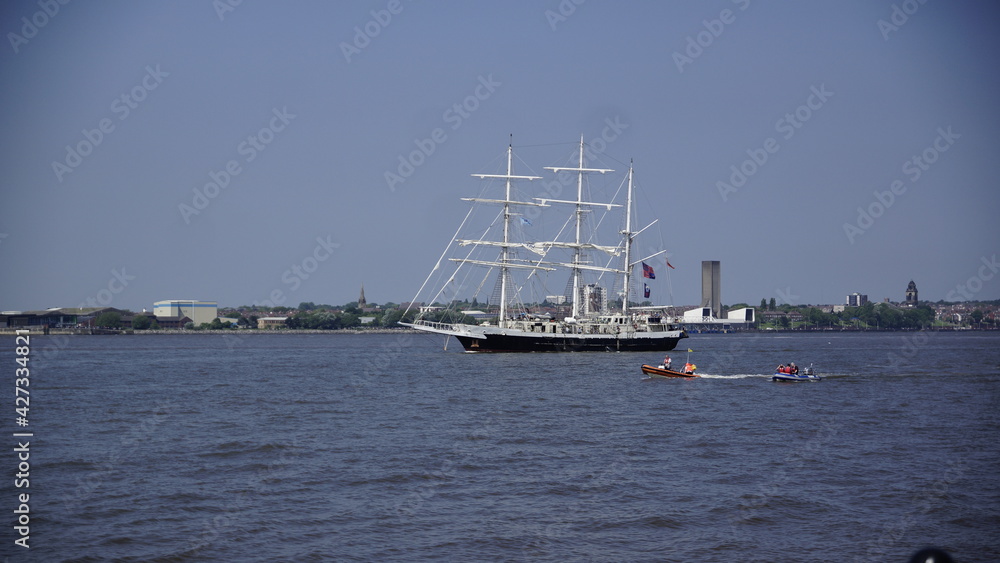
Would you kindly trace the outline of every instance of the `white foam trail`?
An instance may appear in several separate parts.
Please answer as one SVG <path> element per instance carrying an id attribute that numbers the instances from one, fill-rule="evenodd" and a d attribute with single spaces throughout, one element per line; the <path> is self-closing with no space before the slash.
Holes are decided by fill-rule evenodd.
<path id="1" fill-rule="evenodd" d="M 741 374 L 725 375 L 703 374 L 698 374 L 700 378 L 713 379 L 734 379 L 757 378 L 770 378 L 774 374 Z"/>

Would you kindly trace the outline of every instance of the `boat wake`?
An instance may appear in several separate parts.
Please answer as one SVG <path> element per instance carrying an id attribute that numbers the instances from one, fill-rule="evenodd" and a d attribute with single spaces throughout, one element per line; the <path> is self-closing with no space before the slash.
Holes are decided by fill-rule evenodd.
<path id="1" fill-rule="evenodd" d="M 725 375 L 703 374 L 698 374 L 700 378 L 709 379 L 735 379 L 758 378 L 769 378 L 774 374 L 739 374 Z"/>

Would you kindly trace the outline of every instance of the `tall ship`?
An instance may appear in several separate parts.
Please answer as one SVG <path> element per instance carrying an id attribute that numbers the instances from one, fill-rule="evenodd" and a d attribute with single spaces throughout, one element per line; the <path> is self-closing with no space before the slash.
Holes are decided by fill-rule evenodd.
<path id="1" fill-rule="evenodd" d="M 585 143 L 581 137 L 577 166 L 545 167 L 563 181 L 576 179 L 576 199 L 555 199 L 563 190 L 549 190 L 552 197 L 525 198 L 515 188 L 516 183 L 540 180 L 541 176 L 515 175 L 513 145 L 506 150 L 506 173 L 471 175 L 489 181 L 489 187 L 503 186 L 502 195 L 461 198 L 475 206 L 492 207 L 490 226 L 477 230 L 471 239 L 464 235 L 473 212 L 472 208 L 413 301 L 420 309 L 411 322 L 399 322 L 406 327 L 447 337 L 455 337 L 468 352 L 671 351 L 688 334 L 667 313 L 666 307 L 637 307 L 631 303 L 634 270 L 641 265 L 644 277 L 651 277 L 652 268 L 644 262 L 667 252 L 663 249 L 637 260 L 634 254 L 635 238 L 655 224 L 656 220 L 639 230 L 634 229 L 633 172 L 631 162 L 623 184 L 625 203 L 587 201 L 584 178 L 590 174 L 607 174 L 615 170 L 585 167 Z M 543 312 L 537 301 L 526 306 L 521 294 L 532 281 L 557 279 L 560 273 L 567 275 L 561 315 Z M 561 209 L 567 218 L 554 240 L 533 240 L 524 233 L 540 216 Z M 453 304 L 464 290 L 478 295 L 491 279 L 495 281 L 489 312 L 456 310 L 437 303 Z M 594 239 L 594 212 L 615 213 L 623 214 L 614 244 L 602 245 Z M 428 300 L 433 306 L 422 306 L 416 301 L 436 276 L 438 291 Z M 621 297 L 620 304 L 608 304 L 606 285 L 612 285 Z M 442 267 L 449 252 L 458 255 L 448 258 L 453 268 Z M 470 270 L 486 271 L 481 278 L 472 276 Z M 645 297 L 649 290 L 643 282 Z"/>

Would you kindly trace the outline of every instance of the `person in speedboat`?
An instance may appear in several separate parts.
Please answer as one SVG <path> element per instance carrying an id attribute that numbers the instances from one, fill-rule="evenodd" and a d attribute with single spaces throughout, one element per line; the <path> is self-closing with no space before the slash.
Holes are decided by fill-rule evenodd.
<path id="1" fill-rule="evenodd" d="M 789 362 L 787 366 L 783 364 L 779 364 L 779 366 L 775 369 L 779 373 L 794 375 L 798 374 L 798 368 L 793 362 Z"/>
<path id="2" fill-rule="evenodd" d="M 671 369 L 671 361 L 672 361 L 668 353 L 664 358 L 662 367 L 666 369 Z"/>

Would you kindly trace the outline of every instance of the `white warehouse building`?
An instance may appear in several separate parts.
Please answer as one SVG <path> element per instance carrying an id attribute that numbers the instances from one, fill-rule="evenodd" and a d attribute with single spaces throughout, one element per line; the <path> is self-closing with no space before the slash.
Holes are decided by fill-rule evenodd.
<path id="1" fill-rule="evenodd" d="M 218 307 L 217 302 L 213 302 L 192 300 L 167 300 L 154 302 L 154 315 L 157 317 L 182 317 L 186 316 L 192 320 L 195 326 L 205 323 L 211 323 L 218 315 Z"/>

